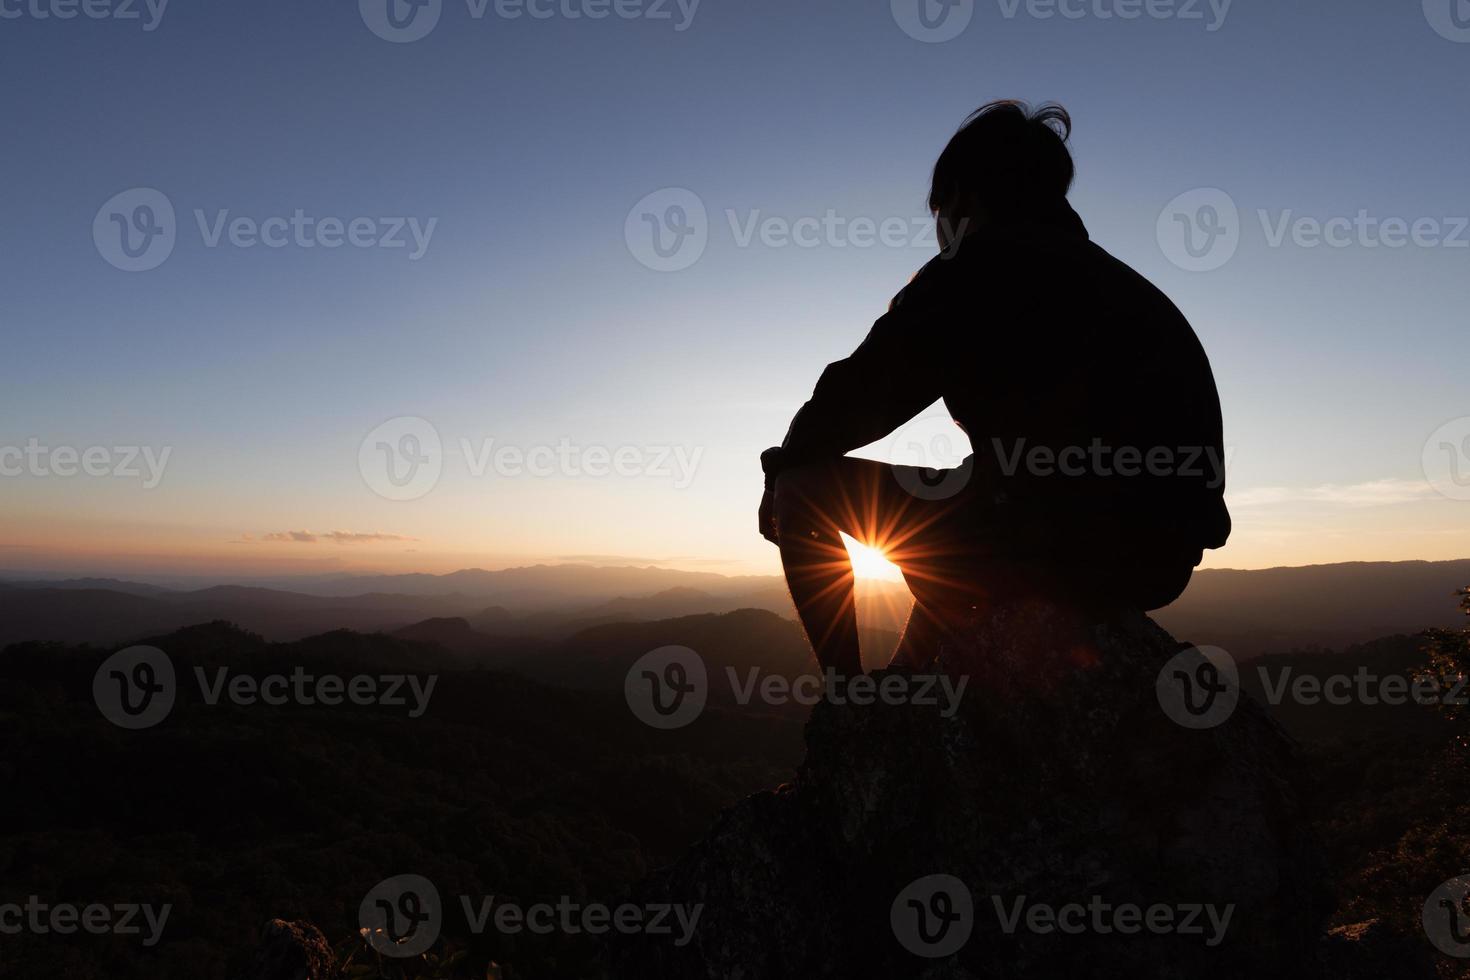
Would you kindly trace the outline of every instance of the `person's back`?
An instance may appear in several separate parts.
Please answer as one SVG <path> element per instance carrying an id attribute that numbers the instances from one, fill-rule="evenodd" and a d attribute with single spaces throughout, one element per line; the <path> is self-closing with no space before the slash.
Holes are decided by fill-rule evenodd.
<path id="1" fill-rule="evenodd" d="M 942 250 L 897 297 L 851 356 L 828 366 L 780 445 L 761 455 L 768 486 L 760 514 L 761 533 L 779 545 L 797 610 L 822 663 L 851 673 L 858 663 L 850 570 L 841 538 L 844 533 L 888 552 L 928 614 L 956 602 L 967 608 L 1003 592 L 1033 591 L 1105 607 L 1153 610 L 1178 597 L 1206 548 L 1220 547 L 1228 536 L 1220 407 L 1208 361 L 1194 332 L 1173 304 L 1145 279 L 1095 245 L 1065 197 L 1074 173 L 1065 143 L 1071 120 L 1061 108 L 1005 102 L 987 105 L 967 120 L 936 162 L 930 197 Z M 921 476 L 907 468 L 847 457 L 845 453 L 883 437 L 940 397 L 971 439 L 975 455 L 930 492 L 913 492 Z"/>
<path id="2" fill-rule="evenodd" d="M 1229 532 L 1229 519 L 1223 502 L 1224 455 L 1219 401 L 1207 357 L 1185 318 L 1159 289 L 1089 240 L 1081 221 L 1070 210 L 990 225 L 958 242 L 952 255 L 935 259 L 898 298 L 895 306 L 923 306 L 922 335 L 910 340 L 932 347 L 939 391 L 949 411 L 973 441 L 973 479 L 982 499 L 1001 502 L 976 518 L 1001 522 L 1007 543 L 1022 556 L 1054 558 L 1092 582 L 1098 565 L 1115 565 L 1120 554 L 1154 555 L 1174 567 L 1159 574 L 1185 580 L 1205 549 L 1221 546 Z M 1136 603 L 1153 609 L 1175 597 L 1163 583 Z"/>

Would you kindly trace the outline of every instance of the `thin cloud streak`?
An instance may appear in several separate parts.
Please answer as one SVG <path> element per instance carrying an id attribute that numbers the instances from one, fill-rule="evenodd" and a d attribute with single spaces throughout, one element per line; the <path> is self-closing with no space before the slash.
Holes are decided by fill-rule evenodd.
<path id="1" fill-rule="evenodd" d="M 319 533 L 306 530 L 281 531 L 263 534 L 258 540 L 262 542 L 281 543 L 315 544 L 324 542 L 341 545 L 400 542 L 413 542 L 419 539 L 407 536 L 377 532 L 356 532 L 337 530 Z M 248 534 L 243 536 L 242 540 L 247 542 L 257 540 Z"/>
<path id="2" fill-rule="evenodd" d="M 1433 487 L 1423 480 L 1381 479 L 1353 484 L 1324 484 L 1313 487 L 1257 487 L 1229 493 L 1228 501 L 1231 508 L 1250 508 L 1295 503 L 1307 503 L 1346 507 L 1367 507 L 1405 503 L 1435 498 L 1437 495 Z"/>

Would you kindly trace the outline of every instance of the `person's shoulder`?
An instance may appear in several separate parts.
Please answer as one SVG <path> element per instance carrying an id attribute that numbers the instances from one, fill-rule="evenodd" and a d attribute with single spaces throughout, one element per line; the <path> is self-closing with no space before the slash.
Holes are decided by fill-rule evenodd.
<path id="1" fill-rule="evenodd" d="M 1090 241 L 1088 245 L 1092 254 L 1093 261 L 1115 281 L 1130 287 L 1139 295 L 1148 298 L 1183 318 L 1174 303 L 1161 288 L 1136 269 L 1095 242 Z"/>
<path id="2" fill-rule="evenodd" d="M 973 281 L 975 262 L 979 249 L 953 249 L 934 256 L 922 266 L 892 300 L 889 309 L 896 309 L 904 305 L 939 305 L 949 301 L 962 286 Z"/>

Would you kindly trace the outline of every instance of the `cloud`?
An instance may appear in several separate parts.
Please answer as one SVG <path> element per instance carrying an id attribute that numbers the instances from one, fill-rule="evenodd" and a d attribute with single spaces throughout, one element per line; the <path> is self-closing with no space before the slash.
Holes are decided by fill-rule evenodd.
<path id="1" fill-rule="evenodd" d="M 354 532 L 337 530 L 319 533 L 306 530 L 288 531 L 267 533 L 261 536 L 260 541 L 279 543 L 296 543 L 313 544 L 323 542 L 342 545 L 394 542 L 406 542 L 419 540 L 408 536 L 375 532 Z M 244 535 L 244 540 L 251 540 L 250 535 Z"/>
<path id="2" fill-rule="evenodd" d="M 310 531 L 269 532 L 263 535 L 262 540 L 270 542 L 285 542 L 314 543 L 319 540 L 318 536 Z"/>
<path id="3" fill-rule="evenodd" d="M 1435 489 L 1424 480 L 1382 479 L 1354 484 L 1324 484 L 1314 487 L 1257 487 L 1228 493 L 1230 507 L 1244 508 L 1293 503 L 1309 503 L 1348 507 L 1364 507 L 1403 503 L 1437 497 Z"/>

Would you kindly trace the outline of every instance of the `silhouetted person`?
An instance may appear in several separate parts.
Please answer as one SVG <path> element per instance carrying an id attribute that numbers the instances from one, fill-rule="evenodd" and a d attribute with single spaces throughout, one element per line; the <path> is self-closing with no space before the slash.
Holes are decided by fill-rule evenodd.
<path id="1" fill-rule="evenodd" d="M 900 568 L 917 601 L 898 656 L 917 664 L 933 656 L 934 629 L 952 614 L 970 614 L 998 596 L 1039 595 L 1096 610 L 1160 608 L 1181 594 L 1205 549 L 1221 547 L 1228 535 L 1220 404 L 1208 359 L 1186 319 L 1156 287 L 1094 243 L 1066 198 L 1075 170 L 1066 144 L 1071 120 L 1063 108 L 1008 102 L 989 103 L 967 119 L 935 164 L 929 204 L 938 224 L 941 254 L 925 265 L 849 357 L 828 366 L 779 447 L 761 454 L 767 481 L 759 519 L 762 534 L 780 546 L 785 574 L 805 630 L 822 666 L 853 674 L 861 670 L 851 567 L 839 531 L 881 550 Z M 847 457 L 845 453 L 884 437 L 940 397 L 972 443 L 973 455 L 954 471 L 927 471 Z"/>

